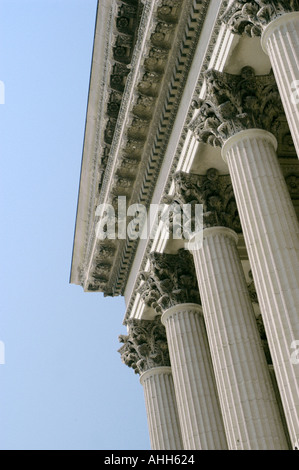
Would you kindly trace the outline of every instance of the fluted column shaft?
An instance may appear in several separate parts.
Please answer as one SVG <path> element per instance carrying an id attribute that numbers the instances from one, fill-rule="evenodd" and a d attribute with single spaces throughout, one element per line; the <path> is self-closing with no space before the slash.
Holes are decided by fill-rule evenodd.
<path id="1" fill-rule="evenodd" d="M 299 157 L 299 12 L 287 13 L 279 17 L 270 23 L 265 30 L 262 37 L 262 45 L 264 50 L 269 56 L 283 103 L 290 130 L 292 134 L 298 157 Z"/>
<path id="2" fill-rule="evenodd" d="M 276 375 L 272 364 L 268 366 L 270 376 L 274 391 L 276 397 L 279 410 L 286 437 L 288 445 L 288 447 L 291 451 L 292 447 L 292 444 L 290 440 L 289 433 L 285 417 L 285 415 L 281 400 L 281 398 L 279 390 L 277 383 Z"/>
<path id="3" fill-rule="evenodd" d="M 238 235 L 230 229 L 223 227 L 206 228 L 203 233 L 203 244 L 201 249 L 193 251 L 205 321 L 225 427 L 228 445 L 231 450 L 279 450 L 288 448 L 265 356 L 259 334 L 255 317 L 237 248 Z"/>
<path id="4" fill-rule="evenodd" d="M 182 304 L 169 308 L 162 316 L 162 323 L 165 325 L 172 368 L 175 391 L 183 441 L 185 450 L 215 450 L 227 449 L 227 445 L 216 387 L 215 380 L 201 307 L 195 304 Z"/>
<path id="5" fill-rule="evenodd" d="M 224 144 L 223 155 L 228 164 L 245 240 L 272 358 L 292 442 L 294 446 L 299 436 L 299 367 L 291 363 L 291 343 L 299 337 L 299 226 L 295 211 L 276 155 L 276 139 L 271 133 L 257 129 L 239 132 Z"/>
<path id="6" fill-rule="evenodd" d="M 143 386 L 150 438 L 151 446 L 152 450 L 182 450 L 183 448 L 174 389 L 171 367 L 156 367 L 145 372 L 140 376 L 140 381 Z"/>

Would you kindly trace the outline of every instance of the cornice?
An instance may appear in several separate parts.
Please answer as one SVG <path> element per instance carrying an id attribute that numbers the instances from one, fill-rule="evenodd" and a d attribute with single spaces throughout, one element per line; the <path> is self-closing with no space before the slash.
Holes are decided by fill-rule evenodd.
<path id="1" fill-rule="evenodd" d="M 71 282 L 82 285 L 83 273 L 83 261 L 86 257 L 86 252 L 90 234 L 93 228 L 95 201 L 106 160 L 105 134 L 109 131 L 109 101 L 114 92 L 110 79 L 115 66 L 126 68 L 126 65 L 116 62 L 113 53 L 119 36 L 123 36 L 117 27 L 117 18 L 121 18 L 121 12 L 124 6 L 130 8 L 130 5 L 138 4 L 138 0 L 102 0 L 98 2 L 92 59 L 86 122 L 82 161 L 74 243 L 71 276 Z"/>
<path id="2" fill-rule="evenodd" d="M 76 284 L 81 284 L 81 272 L 82 260 L 84 257 L 84 248 L 87 244 L 88 233 L 90 229 L 91 217 L 91 210 L 90 203 L 93 197 L 86 189 L 87 188 L 94 192 L 98 161 L 98 156 L 94 149 L 95 142 L 99 140 L 97 124 L 103 117 L 104 104 L 106 93 L 107 71 L 109 52 L 109 44 L 113 30 L 112 26 L 113 12 L 112 0 L 104 0 L 103 5 L 103 10 L 100 16 L 98 8 L 96 20 L 93 50 L 93 60 L 90 77 L 89 92 L 83 151 L 78 200 L 71 272 L 70 282 Z"/>
<path id="3" fill-rule="evenodd" d="M 186 3 L 181 15 L 176 38 L 175 49 L 171 51 L 168 69 L 165 73 L 161 89 L 161 96 L 166 98 L 157 100 L 157 106 L 154 113 L 144 150 L 144 154 L 145 158 L 141 161 L 131 200 L 134 202 L 141 203 L 147 207 L 149 206 L 168 143 L 174 121 L 185 85 L 186 78 L 190 68 L 194 53 L 206 14 L 208 6 L 208 2 L 191 1 Z M 138 242 L 134 242 L 127 240 L 123 248 L 121 258 L 125 262 L 121 262 L 116 268 L 112 277 L 112 283 L 117 293 L 123 294 L 126 282 L 136 250 Z M 189 8 L 187 3 L 196 5 L 196 8 Z M 189 27 L 186 33 L 186 23 Z"/>
<path id="4" fill-rule="evenodd" d="M 90 204 L 88 234 L 88 239 L 85 243 L 85 253 L 81 260 L 81 283 L 86 290 L 103 292 L 107 295 L 117 295 L 122 294 L 136 248 L 136 242 L 125 241 L 98 243 L 95 236 L 96 221 L 94 215 L 97 205 L 105 202 L 114 203 L 116 195 L 126 195 L 131 202 L 141 202 L 146 205 L 150 204 L 153 188 L 153 182 L 159 171 L 178 106 L 188 72 L 205 17 L 209 2 L 193 0 L 161 0 L 157 2 L 145 1 L 131 64 L 131 71 L 128 75 L 106 166 L 101 185 L 99 196 Z M 167 65 L 159 63 L 152 54 L 159 49 L 165 55 L 167 49 L 169 54 Z M 105 265 L 105 273 L 99 271 L 101 252 L 108 250 L 111 254 Z M 180 4 L 182 9 L 176 26 L 176 16 L 167 14 L 175 7 L 177 16 Z M 167 38 L 167 34 L 175 29 L 175 36 Z M 166 38 L 165 46 L 158 42 Z M 158 81 L 160 90 L 154 89 Z"/>

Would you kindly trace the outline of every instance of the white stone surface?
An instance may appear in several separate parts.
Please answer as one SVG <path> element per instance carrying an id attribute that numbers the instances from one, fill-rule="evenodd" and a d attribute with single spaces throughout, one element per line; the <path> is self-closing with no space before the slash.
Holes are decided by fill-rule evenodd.
<path id="1" fill-rule="evenodd" d="M 73 252 L 70 283 L 80 285 L 81 283 L 79 272 L 79 268 L 83 265 L 87 247 L 87 239 L 90 233 L 95 212 L 95 200 L 98 189 L 98 163 L 99 143 L 98 128 L 101 122 L 104 122 L 108 96 L 110 69 L 110 65 L 107 61 L 107 50 L 113 39 L 114 14 L 116 6 L 114 0 L 102 0 L 97 16 L 91 72 L 86 123 L 79 192 Z"/>
<path id="2" fill-rule="evenodd" d="M 280 450 L 288 448 L 282 423 L 265 356 L 259 334 L 253 309 L 237 248 L 238 235 L 230 229 L 223 227 L 206 228 L 203 233 L 203 245 L 201 249 L 193 251 L 205 321 L 225 428 L 228 445 L 230 450 Z"/>
<path id="3" fill-rule="evenodd" d="M 171 367 L 156 367 L 145 372 L 140 376 L 140 381 L 143 386 L 150 438 L 151 446 L 152 450 L 182 450 L 183 447 L 179 422 L 173 382 L 172 376 Z"/>
<path id="4" fill-rule="evenodd" d="M 217 0 L 212 0 L 210 3 L 204 25 L 198 45 L 196 49 L 193 62 L 189 72 L 188 77 L 170 138 L 153 195 L 151 204 L 159 204 L 164 193 L 172 162 L 174 155 L 179 144 L 181 135 L 184 130 L 186 120 L 196 87 L 209 44 L 221 6 L 221 3 Z M 131 297 L 134 293 L 136 279 L 136 275 L 139 271 L 147 248 L 148 240 L 140 240 L 138 246 L 127 282 L 124 294 L 126 305 L 129 305 Z M 135 318 L 135 312 L 133 311 L 131 316 Z"/>
<path id="5" fill-rule="evenodd" d="M 227 449 L 227 445 L 217 392 L 215 380 L 201 307 L 195 304 L 183 304 L 168 309 L 162 316 L 162 323 L 165 325 L 171 362 L 175 390 L 184 448 L 186 450 L 216 450 Z"/>
<path id="6" fill-rule="evenodd" d="M 299 12 L 285 14 L 270 23 L 265 30 L 262 37 L 262 45 L 265 52 L 269 55 L 278 86 L 288 122 L 298 156 L 299 158 L 299 82 L 296 84 L 299 79 Z M 292 86 L 295 86 L 296 91 Z"/>
<path id="7" fill-rule="evenodd" d="M 297 442 L 299 435 L 299 367 L 291 362 L 291 343 L 299 338 L 299 224 L 276 154 L 276 140 L 272 134 L 257 128 L 239 133 L 227 141 L 223 148 L 223 156 L 228 164 L 252 271 L 275 371 L 292 443 Z"/>

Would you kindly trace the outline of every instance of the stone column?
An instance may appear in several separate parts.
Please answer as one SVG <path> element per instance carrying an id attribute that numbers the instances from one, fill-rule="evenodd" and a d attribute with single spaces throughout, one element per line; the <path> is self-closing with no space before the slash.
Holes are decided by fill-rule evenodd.
<path id="1" fill-rule="evenodd" d="M 284 107 L 289 126 L 298 156 L 299 157 L 299 58 L 299 12 L 285 14 L 275 19 L 265 28 L 262 38 L 262 45 L 265 52 L 269 55 Z"/>
<path id="2" fill-rule="evenodd" d="M 130 367 L 134 369 L 136 373 L 140 374 L 140 381 L 143 386 L 151 446 L 153 450 L 181 450 L 183 447 L 179 422 L 168 350 L 165 329 L 160 321 L 160 316 L 153 321 L 141 320 L 128 320 L 129 336 L 120 335 L 120 341 L 124 344 L 119 351 L 123 362 Z"/>
<path id="3" fill-rule="evenodd" d="M 260 313 L 260 309 L 256 291 L 253 279 L 251 270 L 247 273 L 250 280 L 247 285 L 249 293 L 250 299 L 254 308 L 259 332 L 261 338 L 264 351 L 270 375 L 276 398 L 281 418 L 289 449 L 290 450 L 292 449 L 292 445 L 290 439 L 284 411 L 281 400 L 279 389 L 277 383 L 275 372 L 273 367 L 273 363 L 269 348 L 269 346 L 262 317 Z"/>
<path id="4" fill-rule="evenodd" d="M 299 436 L 299 368 L 294 366 L 290 359 L 290 348 L 292 343 L 299 335 L 299 224 L 283 177 L 276 157 L 274 136 L 262 130 L 251 130 L 241 132 L 227 141 L 223 148 L 223 155 L 229 166 L 236 195 L 247 248 L 268 340 L 291 438 L 295 444 Z"/>
<path id="5" fill-rule="evenodd" d="M 139 381 L 143 385 L 147 414 L 152 450 L 178 450 L 183 449 L 177 410 L 171 367 L 156 367 L 150 369 L 142 374 Z"/>
<path id="6" fill-rule="evenodd" d="M 251 0 L 246 2 L 237 0 L 230 7 L 224 16 L 224 20 L 230 27 L 233 32 L 239 34 L 246 33 L 251 36 L 261 36 L 262 45 L 263 49 L 269 56 L 283 103 L 287 119 L 297 152 L 299 158 L 299 135 L 298 131 L 299 127 L 299 2 L 296 0 L 292 1 L 280 0 Z"/>
<path id="7" fill-rule="evenodd" d="M 266 91 L 259 80 L 266 80 L 259 77 L 248 79 L 250 68 L 238 78 L 231 75 L 236 92 L 232 95 L 227 85 L 228 76 L 215 72 L 210 73 L 207 101 L 203 106 L 196 130 L 199 139 L 223 146 L 222 151 L 223 157 L 228 165 L 253 275 L 281 397 L 292 443 L 294 447 L 299 437 L 299 369 L 291 361 L 291 343 L 299 337 L 299 225 L 295 212 L 276 154 L 277 143 L 272 131 L 279 116 L 279 103 L 275 103 L 268 87 L 269 97 L 268 105 Z M 220 85 L 222 93 L 220 102 L 218 89 Z M 252 110 L 249 109 L 249 102 L 253 102 Z M 259 95 L 262 89 L 264 96 Z"/>
<path id="8" fill-rule="evenodd" d="M 173 368 L 177 400 L 185 449 L 196 450 L 220 450 L 226 448 L 226 443 L 213 374 L 212 366 L 202 312 L 202 307 L 197 304 L 179 304 L 165 311 L 162 316 L 162 322 L 166 328 L 171 360 Z"/>
<path id="9" fill-rule="evenodd" d="M 184 248 L 175 255 L 154 253 L 150 255 L 151 271 L 144 274 L 144 283 L 140 288 L 141 295 L 145 302 L 162 314 L 162 321 L 166 328 L 167 337 L 180 423 L 184 448 L 186 450 L 216 450 L 227 449 L 227 445 L 211 359 L 201 307 L 199 303 L 199 298 L 196 277 L 192 257 Z"/>
<path id="10" fill-rule="evenodd" d="M 208 337 L 228 444 L 230 450 L 277 450 L 288 449 L 284 431 L 264 352 L 237 247 L 238 235 L 231 227 L 240 232 L 240 225 L 230 179 L 228 175 L 220 176 L 215 169 L 210 169 L 205 176 L 181 173 L 176 175 L 176 193 L 180 202 L 186 204 L 196 200 L 204 206 L 203 220 L 204 226 L 202 246 L 192 250 L 194 258 Z M 194 246 L 195 242 L 191 239 L 190 246 Z"/>

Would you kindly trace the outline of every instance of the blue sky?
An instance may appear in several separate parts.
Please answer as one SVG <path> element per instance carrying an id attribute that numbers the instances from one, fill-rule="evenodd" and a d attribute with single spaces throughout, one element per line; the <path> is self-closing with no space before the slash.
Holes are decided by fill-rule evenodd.
<path id="1" fill-rule="evenodd" d="M 96 0 L 0 0 L 0 79 L 5 85 L 5 104 L 0 105 L 0 166 L 1 257 L 0 339 L 5 345 L 5 365 L 0 365 L 0 449 L 95 449 L 114 450 L 150 449 L 143 393 L 138 377 L 122 363 L 118 352 L 118 335 L 126 332 L 122 324 L 125 308 L 123 298 L 105 298 L 100 294 L 86 294 L 80 287 L 69 285 L 69 279 L 85 121 L 96 10 Z"/>

